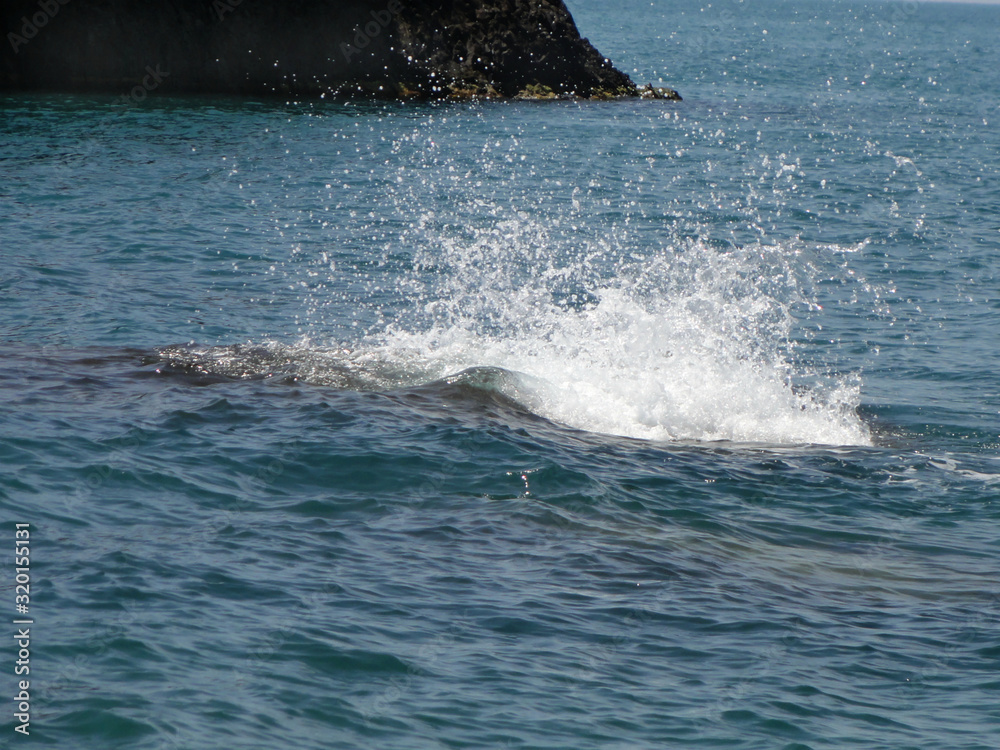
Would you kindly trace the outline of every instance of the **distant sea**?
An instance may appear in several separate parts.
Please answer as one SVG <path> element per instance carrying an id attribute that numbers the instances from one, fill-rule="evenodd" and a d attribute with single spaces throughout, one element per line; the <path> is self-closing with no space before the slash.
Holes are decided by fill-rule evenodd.
<path id="1" fill-rule="evenodd" d="M 570 0 L 580 32 L 639 83 L 677 87 L 685 101 L 390 103 L 38 94 L 0 96 L 0 499 L 6 620 L 31 617 L 30 737 L 16 734 L 15 625 L 4 626 L 2 746 L 67 750 L 484 749 L 996 750 L 1000 745 L 1000 341 L 1000 6 L 767 0 L 702 3 Z M 30 523 L 30 608 L 15 613 L 14 523 Z"/>

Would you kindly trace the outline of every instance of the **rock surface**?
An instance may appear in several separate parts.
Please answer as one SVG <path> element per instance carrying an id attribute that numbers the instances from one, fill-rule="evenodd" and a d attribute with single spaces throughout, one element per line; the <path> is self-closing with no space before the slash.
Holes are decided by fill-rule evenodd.
<path id="1" fill-rule="evenodd" d="M 153 90 L 179 92 L 439 98 L 552 98 L 566 96 L 601 98 L 640 95 L 637 86 L 580 36 L 564 0 L 219 0 L 3 0 L 0 16 L 4 38 L 0 61 L 0 89 L 91 91 L 110 91 L 142 98 Z"/>

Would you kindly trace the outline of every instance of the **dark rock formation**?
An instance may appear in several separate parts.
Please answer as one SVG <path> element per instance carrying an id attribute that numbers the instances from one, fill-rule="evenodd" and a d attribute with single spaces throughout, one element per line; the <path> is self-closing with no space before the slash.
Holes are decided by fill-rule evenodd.
<path id="1" fill-rule="evenodd" d="M 663 87 L 654 87 L 648 83 L 645 87 L 638 89 L 638 95 L 644 99 L 656 99 L 678 101 L 683 99 L 676 90 Z"/>
<path id="2" fill-rule="evenodd" d="M 481 93 L 496 92 L 502 96 L 511 97 L 523 92 L 551 90 L 555 95 L 635 95 L 635 86 L 627 76 L 614 68 L 586 39 L 582 39 L 572 18 L 562 0 L 449 0 L 407 0 L 408 4 L 399 15 L 398 34 L 399 44 L 405 54 L 455 87 Z"/>
<path id="3" fill-rule="evenodd" d="M 141 99 L 151 91 L 259 94 L 407 97 L 608 97 L 640 95 L 635 85 L 580 36 L 563 0 L 2 0 L 0 19 L 4 38 L 0 60 L 0 89 L 130 92 Z"/>

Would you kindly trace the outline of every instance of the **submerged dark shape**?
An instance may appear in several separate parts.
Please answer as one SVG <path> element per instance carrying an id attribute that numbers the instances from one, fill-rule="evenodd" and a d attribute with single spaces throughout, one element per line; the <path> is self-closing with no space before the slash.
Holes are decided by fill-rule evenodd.
<path id="1" fill-rule="evenodd" d="M 581 37 L 563 0 L 4 0 L 0 17 L 4 36 L 0 64 L 0 89 L 125 92 L 138 101 L 153 91 L 291 95 L 295 96 L 356 95 L 390 98 L 550 98 L 568 96 L 603 98 L 640 95 L 636 85 Z"/>

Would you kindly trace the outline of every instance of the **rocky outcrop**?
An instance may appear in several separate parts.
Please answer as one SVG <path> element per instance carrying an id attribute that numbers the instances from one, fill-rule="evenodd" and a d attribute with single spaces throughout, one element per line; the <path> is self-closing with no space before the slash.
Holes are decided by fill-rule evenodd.
<path id="1" fill-rule="evenodd" d="M 0 89 L 132 92 L 137 97 L 153 91 L 318 96 L 370 96 L 390 98 L 507 97 L 542 98 L 569 96 L 597 98 L 641 95 L 635 84 L 581 37 L 563 0 L 4 0 L 0 14 L 4 39 L 0 60 Z"/>
<path id="2" fill-rule="evenodd" d="M 407 0 L 408 4 L 399 14 L 398 42 L 405 55 L 441 78 L 444 91 L 449 87 L 481 94 L 511 97 L 521 94 L 594 96 L 605 95 L 636 95 L 635 86 L 627 76 L 616 69 L 581 35 L 562 0 L 539 1 L 535 0 L 452 0 L 448 2 L 429 0 Z"/>

